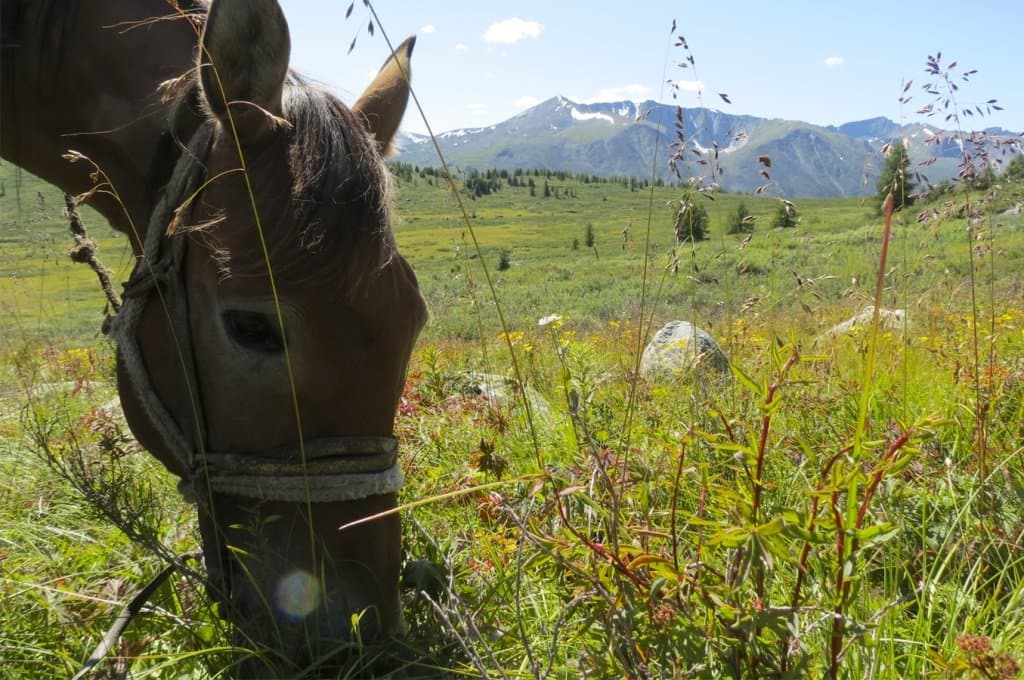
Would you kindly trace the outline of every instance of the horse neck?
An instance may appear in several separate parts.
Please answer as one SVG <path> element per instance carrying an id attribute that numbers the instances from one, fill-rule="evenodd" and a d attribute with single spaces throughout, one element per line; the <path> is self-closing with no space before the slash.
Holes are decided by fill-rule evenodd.
<path id="1" fill-rule="evenodd" d="M 168 17 L 177 13 L 169 0 L 105 0 L 71 3 L 49 0 L 3 1 L 3 25 L 0 148 L 3 157 L 69 193 L 80 194 L 97 186 L 92 172 L 98 168 L 109 182 L 111 191 L 97 191 L 89 201 L 116 229 L 139 237 L 161 185 L 167 181 L 174 144 L 167 133 L 170 105 L 161 101 L 159 84 L 183 74 L 192 66 L 197 38 L 194 26 L 185 18 L 151 22 L 154 17 Z M 71 164 L 64 156 L 72 149 L 89 158 Z"/>

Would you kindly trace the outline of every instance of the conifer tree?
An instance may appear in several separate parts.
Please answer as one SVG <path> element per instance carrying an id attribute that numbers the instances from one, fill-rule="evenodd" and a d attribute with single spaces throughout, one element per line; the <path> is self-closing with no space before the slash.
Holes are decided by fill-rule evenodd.
<path id="1" fill-rule="evenodd" d="M 877 192 L 876 197 L 880 211 L 886 197 L 891 192 L 894 200 L 893 205 L 894 211 L 898 211 L 913 202 L 913 194 L 914 184 L 912 178 L 908 176 L 909 159 L 903 142 L 896 142 L 889 146 L 885 164 L 878 178 L 876 185 Z"/>

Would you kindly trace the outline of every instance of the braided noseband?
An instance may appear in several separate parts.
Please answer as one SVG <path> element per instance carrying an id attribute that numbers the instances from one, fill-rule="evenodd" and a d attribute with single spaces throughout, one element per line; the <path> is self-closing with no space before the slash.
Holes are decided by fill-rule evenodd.
<path id="1" fill-rule="evenodd" d="M 182 236 L 175 238 L 167 232 L 177 210 L 194 196 L 206 178 L 202 161 L 212 144 L 212 126 L 203 125 L 196 132 L 176 163 L 170 180 L 151 215 L 146 229 L 143 253 L 124 288 L 123 306 L 104 328 L 117 345 L 127 374 L 150 422 L 162 438 L 167 449 L 187 473 L 178 488 L 193 501 L 215 492 L 262 500 L 309 502 L 349 501 L 399 491 L 404 480 L 397 458 L 397 441 L 391 437 L 364 436 L 320 438 L 265 452 L 207 452 L 202 407 L 198 399 L 198 382 L 187 309 L 187 293 L 181 273 L 188 239 Z M 170 321 L 171 330 L 192 399 L 195 432 L 192 438 L 182 431 L 153 388 L 138 342 L 138 327 L 144 308 L 157 297 Z"/>

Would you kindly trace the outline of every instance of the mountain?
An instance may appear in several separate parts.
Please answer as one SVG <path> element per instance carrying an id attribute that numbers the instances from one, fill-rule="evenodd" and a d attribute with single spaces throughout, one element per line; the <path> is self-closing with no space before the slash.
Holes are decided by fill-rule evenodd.
<path id="1" fill-rule="evenodd" d="M 879 152 L 886 141 L 905 138 L 911 142 L 911 159 L 922 160 L 938 151 L 941 158 L 926 169 L 933 183 L 954 176 L 960 152 L 957 142 L 926 146 L 924 141 L 936 134 L 925 125 L 902 126 L 882 117 L 829 128 L 801 122 L 729 114 L 706 108 L 683 109 L 681 125 L 685 142 L 684 159 L 677 164 L 681 177 L 709 176 L 712 165 L 719 167 L 718 182 L 727 191 L 753 192 L 761 186 L 774 195 L 793 197 L 825 197 L 873 194 L 877 172 L 883 163 Z M 669 146 L 677 139 L 677 107 L 649 101 L 583 104 L 555 96 L 495 126 L 443 132 L 437 139 L 449 163 L 457 167 L 483 169 L 547 168 L 596 175 L 650 177 L 653 168 L 662 179 L 675 180 L 668 162 L 675 149 Z M 425 136 L 403 134 L 397 160 L 420 166 L 438 165 L 433 146 Z M 1014 137 L 1005 131 L 993 131 L 1004 139 Z"/>

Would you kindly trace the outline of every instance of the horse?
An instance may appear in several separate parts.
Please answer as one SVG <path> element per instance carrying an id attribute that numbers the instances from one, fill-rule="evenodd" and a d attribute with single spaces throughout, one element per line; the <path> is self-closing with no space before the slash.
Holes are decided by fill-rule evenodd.
<path id="1" fill-rule="evenodd" d="M 391 231 L 388 172 L 383 162 L 405 111 L 414 37 L 397 47 L 352 108 L 289 70 L 290 34 L 277 0 L 5 0 L 2 6 L 2 122 L 0 150 L 4 159 L 85 200 L 129 238 L 137 262 L 124 290 L 124 307 L 108 324 L 117 345 L 117 386 L 126 421 L 140 444 L 181 480 L 180 487 L 195 502 L 209 593 L 241 644 L 257 652 L 244 674 L 293 674 L 330 656 L 353 640 L 384 640 L 406 632 L 399 591 L 401 532 L 395 500 L 402 480 L 393 426 L 411 352 L 428 314 L 414 272 L 398 251 Z"/>

